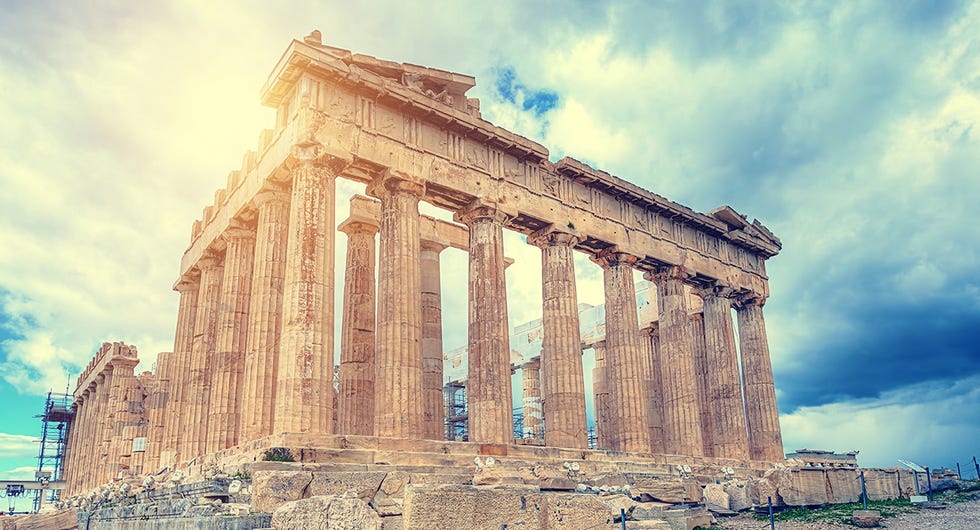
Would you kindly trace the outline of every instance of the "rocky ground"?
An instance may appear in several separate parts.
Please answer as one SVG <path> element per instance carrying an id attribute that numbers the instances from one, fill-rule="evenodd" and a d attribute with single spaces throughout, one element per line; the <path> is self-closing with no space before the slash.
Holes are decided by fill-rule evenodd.
<path id="1" fill-rule="evenodd" d="M 922 509 L 892 518 L 885 519 L 882 527 L 891 530 L 980 530 L 980 500 L 956 503 L 942 510 Z M 742 514 L 738 516 L 719 519 L 716 527 L 728 530 L 762 530 L 770 528 L 768 521 L 756 519 L 753 514 Z M 855 526 L 842 523 L 785 521 L 776 523 L 777 530 L 813 530 L 843 528 L 854 529 Z"/>

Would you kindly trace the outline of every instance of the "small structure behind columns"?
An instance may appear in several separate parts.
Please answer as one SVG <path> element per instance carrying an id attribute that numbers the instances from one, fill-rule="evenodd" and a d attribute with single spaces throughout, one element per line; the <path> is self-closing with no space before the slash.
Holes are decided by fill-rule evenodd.
<path id="1" fill-rule="evenodd" d="M 594 416 L 596 445 L 596 449 L 609 449 L 609 435 L 610 425 L 609 396 L 605 340 L 593 344 L 595 355 L 595 365 L 593 373 Z"/>
<path id="2" fill-rule="evenodd" d="M 521 366 L 523 387 L 523 435 L 526 439 L 536 442 L 542 441 L 545 422 L 543 412 L 541 386 L 541 363 L 540 358 L 536 358 Z"/>
<path id="3" fill-rule="evenodd" d="M 640 338 L 632 267 L 636 260 L 635 256 L 610 248 L 601 252 L 593 258 L 603 269 L 606 312 L 606 368 L 610 407 L 608 442 L 611 450 L 641 453 L 649 451 L 650 445 L 646 382 L 644 378 L 644 360 L 639 342 Z"/>
<path id="4" fill-rule="evenodd" d="M 752 460 L 778 462 L 784 459 L 771 364 L 762 308 L 765 302 L 764 298 L 750 294 L 742 297 L 736 302 L 741 353 L 749 447 L 749 455 Z"/>
<path id="5" fill-rule="evenodd" d="M 661 367 L 659 347 L 659 324 L 655 322 L 647 328 L 641 330 L 641 343 L 645 358 L 647 401 L 649 406 L 648 415 L 651 445 L 650 452 L 658 454 L 664 453 L 663 406 L 663 401 Z"/>
<path id="6" fill-rule="evenodd" d="M 503 226 L 512 216 L 497 207 L 477 200 L 456 214 L 455 219 L 469 227 L 469 241 L 468 381 L 467 388 L 469 441 L 481 443 L 513 444 L 512 400 L 509 335 L 503 243 Z"/>
<path id="7" fill-rule="evenodd" d="M 714 456 L 713 443 L 713 420 L 711 408 L 710 387 L 710 375 L 711 367 L 706 356 L 705 335 L 705 323 L 703 314 L 696 313 L 689 316 L 691 340 L 698 399 L 699 404 L 702 442 L 703 446 L 702 452 L 704 456 Z"/>
<path id="8" fill-rule="evenodd" d="M 375 236 L 380 226 L 374 219 L 352 217 L 342 222 L 338 229 L 348 235 L 343 305 L 338 413 L 338 432 L 343 434 L 370 435 L 374 434 L 375 367 Z"/>

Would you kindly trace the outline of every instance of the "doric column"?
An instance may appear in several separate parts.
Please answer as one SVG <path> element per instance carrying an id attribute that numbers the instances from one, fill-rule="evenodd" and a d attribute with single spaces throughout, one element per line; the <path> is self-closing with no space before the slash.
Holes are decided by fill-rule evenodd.
<path id="1" fill-rule="evenodd" d="M 112 392 L 118 385 L 118 377 L 111 362 L 104 367 L 104 379 L 101 385 L 102 389 L 98 405 L 99 409 L 99 431 L 96 439 L 98 446 L 97 457 L 95 467 L 95 480 L 92 485 L 97 486 L 104 484 L 110 479 L 109 454 L 114 426 L 115 404 L 118 399 L 118 391 Z"/>
<path id="2" fill-rule="evenodd" d="M 632 266 L 637 257 L 608 248 L 593 258 L 603 269 L 604 275 L 607 379 L 609 390 L 610 413 L 609 422 L 609 445 L 612 450 L 631 452 L 649 452 L 650 446 L 648 408 L 643 354 L 639 343 L 640 337 Z"/>
<path id="3" fill-rule="evenodd" d="M 201 272 L 197 310 L 195 315 L 194 330 L 187 385 L 185 410 L 186 415 L 183 419 L 184 438 L 180 452 L 181 460 L 186 461 L 205 454 L 207 432 L 209 427 L 211 374 L 213 367 L 212 358 L 215 351 L 217 321 L 221 296 L 221 284 L 223 276 L 223 264 L 219 258 L 210 255 L 202 258 L 197 262 Z"/>
<path id="4" fill-rule="evenodd" d="M 690 315 L 689 331 L 691 335 L 692 352 L 694 361 L 695 381 L 697 385 L 697 391 L 700 414 L 700 427 L 702 439 L 702 455 L 710 457 L 715 456 L 713 449 L 713 421 L 710 400 L 710 367 L 707 357 L 705 338 L 705 323 L 702 313 Z"/>
<path id="5" fill-rule="evenodd" d="M 731 289 L 722 286 L 712 285 L 695 291 L 703 300 L 705 347 L 705 355 L 707 368 L 707 400 L 710 409 L 712 453 L 715 457 L 745 460 L 749 458 L 746 426 L 731 311 Z"/>
<path id="6" fill-rule="evenodd" d="M 226 247 L 217 325 L 210 403 L 210 426 L 207 433 L 206 455 L 237 445 L 240 425 L 240 405 L 243 400 L 243 378 L 255 242 L 256 231 L 239 227 L 234 227 L 226 230 L 221 236 L 226 243 Z M 254 399 L 251 395 L 246 400 Z"/>
<path id="7" fill-rule="evenodd" d="M 367 219 L 348 219 L 337 228 L 348 235 L 342 321 L 341 354 L 339 378 L 338 431 L 343 434 L 370 435 L 374 434 L 375 367 L 375 236 L 379 228 L 375 221 Z"/>
<path id="8" fill-rule="evenodd" d="M 105 375 L 99 374 L 89 386 L 89 404 L 86 417 L 84 442 L 85 446 L 84 453 L 84 465 L 80 469 L 80 479 L 82 491 L 87 491 L 92 487 L 97 474 L 97 459 L 101 441 L 100 432 L 101 420 L 99 416 L 99 404 L 102 398 L 101 394 L 107 391 L 101 386 L 105 379 Z"/>
<path id="9" fill-rule="evenodd" d="M 241 423 L 239 442 L 247 442 L 272 434 L 277 382 L 277 367 L 280 337 L 289 215 L 289 195 L 283 191 L 267 190 L 257 194 L 253 200 L 258 213 L 246 346 Z"/>
<path id="10" fill-rule="evenodd" d="M 523 436 L 535 440 L 541 441 L 544 424 L 541 385 L 541 360 L 538 358 L 526 363 L 522 367 L 523 394 L 522 398 L 523 408 Z"/>
<path id="11" fill-rule="evenodd" d="M 381 216 L 380 220 L 377 324 L 376 338 L 375 435 L 384 437 L 405 438 L 419 438 L 424 435 L 423 400 L 423 379 L 420 250 L 420 224 L 418 204 L 424 192 L 424 185 L 404 176 L 387 173 L 376 180 L 368 189 L 369 194 L 381 200 Z"/>
<path id="12" fill-rule="evenodd" d="M 187 401 L 190 369 L 190 363 L 199 291 L 199 278 L 195 276 L 180 279 L 173 288 L 180 294 L 174 346 L 172 374 L 169 385 L 169 396 L 165 414 L 163 436 L 160 452 L 160 466 L 172 466 L 179 462 L 178 455 L 187 434 L 185 427 L 189 410 Z"/>
<path id="13" fill-rule="evenodd" d="M 492 205 L 475 202 L 456 214 L 455 218 L 469 227 L 469 243 L 468 380 L 467 387 L 469 440 L 478 443 L 513 443 L 513 414 L 505 270 L 503 246 L 503 225 L 511 216 Z"/>
<path id="14" fill-rule="evenodd" d="M 113 385 L 110 391 L 110 401 L 112 405 L 113 420 L 111 430 L 111 439 L 107 460 L 107 480 L 115 479 L 121 471 L 125 471 L 128 467 L 124 461 L 123 456 L 131 453 L 132 439 L 127 439 L 124 435 L 125 427 L 137 421 L 138 417 L 134 420 L 129 403 L 135 396 L 135 390 L 137 386 L 137 380 L 134 374 L 134 369 L 139 361 L 135 359 L 117 359 L 112 361 L 113 369 Z M 128 443 L 129 447 L 125 447 Z"/>
<path id="15" fill-rule="evenodd" d="M 528 236 L 528 242 L 542 249 L 542 311 L 543 341 L 541 359 L 543 377 L 542 381 L 546 423 L 545 442 L 548 446 L 575 448 L 587 448 L 587 424 L 585 404 L 584 372 L 582 362 L 579 317 L 573 251 L 574 246 L 579 240 L 578 236 L 549 229 Z"/>
<path id="16" fill-rule="evenodd" d="M 752 460 L 775 462 L 784 459 L 771 363 L 762 309 L 765 299 L 760 297 L 746 296 L 737 301 L 738 328 L 740 340 L 749 448 L 749 455 Z"/>
<path id="17" fill-rule="evenodd" d="M 445 438 L 443 385 L 443 356 L 440 253 L 449 245 L 444 241 L 422 240 L 420 250 L 421 280 L 422 347 L 423 369 L 423 417 L 425 438 L 441 440 Z"/>
<path id="18" fill-rule="evenodd" d="M 62 478 L 66 483 L 66 490 L 63 498 L 75 495 L 79 490 L 77 483 L 76 484 L 80 462 L 81 453 L 83 446 L 81 441 L 82 420 L 84 406 L 87 395 L 87 390 L 76 398 L 73 405 L 74 413 L 69 424 L 68 442 L 66 446 L 65 457 L 65 461 L 63 468 Z"/>
<path id="19" fill-rule="evenodd" d="M 683 279 L 687 276 L 680 267 L 664 267 L 655 273 L 646 273 L 645 278 L 656 283 L 658 290 L 660 349 L 664 418 L 665 452 L 669 454 L 703 456 L 703 443 L 701 435 L 701 415 L 695 373 L 693 350 Z"/>
<path id="20" fill-rule="evenodd" d="M 152 472 L 157 471 L 160 467 L 162 446 L 165 442 L 164 437 L 165 423 L 172 420 L 166 414 L 170 399 L 172 366 L 175 354 L 171 352 L 160 352 L 157 357 L 154 377 L 155 383 L 147 400 L 146 412 L 148 421 L 147 445 L 144 457 L 145 469 Z"/>
<path id="21" fill-rule="evenodd" d="M 93 386 L 90 386 L 82 391 L 82 400 L 80 411 L 80 416 L 76 418 L 79 430 L 76 439 L 75 461 L 77 463 L 73 472 L 73 493 L 80 493 L 85 490 L 86 477 L 91 474 L 85 470 L 92 470 L 89 466 L 91 449 L 94 445 L 91 441 L 91 416 L 90 412 L 94 398 Z"/>
<path id="22" fill-rule="evenodd" d="M 609 394 L 607 376 L 607 367 L 605 347 L 605 341 L 596 343 L 593 347 L 595 354 L 595 366 L 593 372 L 594 417 L 595 425 L 596 449 L 610 449 L 609 438 L 610 425 Z"/>
<path id="23" fill-rule="evenodd" d="M 661 386 L 661 367 L 659 355 L 659 323 L 653 322 L 650 327 L 642 329 L 640 340 L 645 360 L 644 364 L 646 381 L 648 412 L 648 423 L 650 435 L 650 452 L 657 454 L 664 453 L 663 410 L 663 396 Z"/>
<path id="24" fill-rule="evenodd" d="M 343 165 L 333 158 L 324 165 L 314 165 L 312 161 L 304 158 L 292 172 L 292 185 L 278 369 L 274 432 L 332 433 L 333 429 L 334 392 L 333 387 L 334 279 L 335 180 Z"/>

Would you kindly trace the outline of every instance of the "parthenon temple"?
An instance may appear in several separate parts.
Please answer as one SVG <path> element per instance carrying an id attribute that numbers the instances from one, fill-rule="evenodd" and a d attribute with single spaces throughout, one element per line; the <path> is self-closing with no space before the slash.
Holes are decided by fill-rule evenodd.
<path id="1" fill-rule="evenodd" d="M 180 470 L 190 476 L 215 463 L 254 462 L 260 472 L 262 451 L 285 447 L 300 462 L 355 462 L 361 465 L 396 465 L 403 454 L 473 457 L 547 462 L 649 462 L 651 466 L 691 465 L 759 474 L 784 460 L 763 306 L 770 293 L 765 263 L 780 251 L 781 243 L 766 227 L 725 206 L 703 214 L 571 158 L 550 161 L 548 148 L 483 120 L 479 101 L 466 96 L 476 80 L 464 74 L 383 60 L 324 45 L 318 31 L 289 45 L 261 90 L 261 104 L 277 109 L 276 128 L 265 131 L 193 225 L 173 289 L 180 295 L 173 352 L 159 354 L 153 374 L 134 375 L 135 347 L 108 343 L 79 378 L 65 468 L 69 496 L 82 494 L 108 481 Z M 520 233 L 541 252 L 541 320 L 513 330 L 509 327 L 504 230 Z M 463 307 L 443 307 L 440 256 L 449 247 L 466 253 L 468 264 L 466 348 L 445 350 L 442 315 Z M 604 305 L 579 304 L 575 253 L 586 254 L 603 277 Z M 364 184 L 365 195 L 349 196 L 350 217 L 337 219 L 337 178 Z M 336 237 L 347 241 L 342 285 L 334 285 Z M 422 202 L 451 213 L 452 221 L 419 214 Z M 514 429 L 514 403 L 523 404 L 523 427 Z M 340 351 L 335 362 L 335 321 L 340 320 Z M 519 369 L 522 383 L 517 401 L 511 380 Z M 524 352 L 512 345 L 514 334 L 521 334 Z M 343 297 L 341 315 L 335 314 L 335 297 Z M 521 274 L 519 262 L 507 274 Z"/>

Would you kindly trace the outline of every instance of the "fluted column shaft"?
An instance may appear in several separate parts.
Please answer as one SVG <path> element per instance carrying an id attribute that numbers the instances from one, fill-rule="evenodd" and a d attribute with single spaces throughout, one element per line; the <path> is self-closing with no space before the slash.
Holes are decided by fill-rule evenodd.
<path id="1" fill-rule="evenodd" d="M 94 384 L 90 385 L 89 396 L 90 405 L 87 413 L 86 422 L 87 426 L 84 440 L 86 447 L 84 457 L 84 467 L 80 467 L 82 491 L 87 491 L 92 487 L 98 471 L 97 460 L 101 440 L 99 430 L 101 423 L 99 415 L 99 404 L 102 398 L 101 394 L 108 391 L 101 386 L 105 379 L 103 374 L 96 377 Z"/>
<path id="2" fill-rule="evenodd" d="M 274 432 L 332 433 L 334 408 L 333 370 L 334 282 L 335 181 L 339 168 L 331 164 L 314 167 L 311 161 L 303 161 L 292 173 L 292 186 L 279 355 Z"/>
<path id="3" fill-rule="evenodd" d="M 754 460 L 776 462 L 784 459 L 770 356 L 762 308 L 764 300 L 756 297 L 740 302 L 737 309 L 738 327 L 740 340 L 750 458 Z"/>
<path id="4" fill-rule="evenodd" d="M 701 434 L 701 413 L 696 378 L 692 338 L 683 281 L 684 273 L 679 267 L 666 267 L 654 274 L 647 274 L 645 278 L 656 283 L 658 290 L 659 322 L 664 422 L 665 452 L 671 454 L 698 456 L 703 455 L 703 442 Z"/>
<path id="5" fill-rule="evenodd" d="M 708 401 L 711 415 L 713 456 L 722 458 L 749 459 L 748 443 L 737 356 L 731 311 L 730 290 L 714 287 L 701 290 L 698 294 L 703 298 L 706 361 L 708 368 Z"/>
<path id="6" fill-rule="evenodd" d="M 545 420 L 543 415 L 541 381 L 541 363 L 540 358 L 522 365 L 523 394 L 522 398 L 523 410 L 523 435 L 528 438 L 536 440 L 541 440 Z"/>
<path id="7" fill-rule="evenodd" d="M 147 441 L 146 452 L 144 456 L 144 470 L 154 472 L 160 468 L 161 450 L 165 441 L 164 436 L 165 423 L 173 420 L 166 415 L 170 399 L 170 388 L 172 373 L 172 365 L 174 358 L 174 352 L 160 352 L 157 357 L 155 373 L 155 384 L 149 397 L 146 410 L 148 422 Z"/>
<path id="8" fill-rule="evenodd" d="M 476 204 L 468 207 L 456 217 L 469 227 L 469 246 L 468 375 L 467 388 L 469 441 L 479 443 L 513 443 L 513 414 L 504 252 L 503 245 L 503 225 L 509 216 L 491 206 Z"/>
<path id="9" fill-rule="evenodd" d="M 593 370 L 593 385 L 596 445 L 596 449 L 609 449 L 609 433 L 610 427 L 609 394 L 607 376 L 607 365 L 604 341 L 593 345 L 595 356 L 595 366 Z"/>
<path id="10" fill-rule="evenodd" d="M 545 440 L 547 446 L 574 448 L 586 448 L 588 443 L 585 403 L 584 372 L 582 363 L 580 330 L 573 250 L 579 239 L 571 234 L 554 231 L 535 233 L 527 241 L 542 249 L 542 314 L 543 340 L 541 357 L 543 393 L 546 425 Z"/>
<path id="11" fill-rule="evenodd" d="M 104 390 L 99 400 L 99 431 L 97 439 L 99 449 L 96 464 L 96 478 L 92 486 L 97 486 L 103 484 L 109 480 L 109 455 L 114 425 L 114 417 L 115 413 L 114 406 L 115 402 L 118 398 L 118 378 L 111 363 L 104 368 L 105 379 L 102 385 Z"/>
<path id="12" fill-rule="evenodd" d="M 262 191 L 253 200 L 258 212 L 249 310 L 243 383 L 243 393 L 239 442 L 247 442 L 272 434 L 277 384 L 277 370 L 282 313 L 283 293 L 287 247 L 289 211 L 289 194 L 279 191 Z"/>
<path id="13" fill-rule="evenodd" d="M 134 400 L 138 381 L 134 375 L 134 368 L 138 364 L 138 360 L 118 360 L 113 362 L 113 385 L 110 396 L 113 410 L 113 419 L 111 441 L 107 462 L 107 479 L 111 480 L 116 478 L 120 471 L 125 471 L 128 467 L 123 457 L 131 453 L 132 440 L 125 437 L 124 429 L 135 422 L 130 407 L 129 402 Z M 128 442 L 129 447 L 125 447 Z"/>
<path id="14" fill-rule="evenodd" d="M 375 286 L 375 236 L 379 227 L 369 220 L 355 221 L 347 220 L 338 228 L 348 235 L 343 305 L 338 415 L 338 431 L 343 434 L 370 435 L 374 434 L 375 370 L 375 315 L 376 311 Z"/>
<path id="15" fill-rule="evenodd" d="M 207 432 L 209 427 L 211 375 L 213 368 L 213 356 L 215 351 L 217 324 L 221 294 L 221 284 L 223 276 L 223 265 L 218 258 L 209 256 L 199 260 L 198 265 L 201 271 L 197 308 L 195 316 L 194 330 L 189 369 L 188 387 L 185 391 L 186 401 L 185 407 L 186 415 L 183 419 L 184 427 L 184 437 L 180 454 L 181 460 L 186 461 L 205 454 Z"/>
<path id="16" fill-rule="evenodd" d="M 423 408 L 424 438 L 429 439 L 445 439 L 443 384 L 443 354 L 440 253 L 448 246 L 442 242 L 422 239 L 420 249 L 421 281 L 422 343 L 423 373 Z"/>
<path id="17" fill-rule="evenodd" d="M 187 434 L 185 427 L 189 412 L 188 401 L 188 392 L 191 354 L 199 291 L 199 279 L 195 277 L 182 279 L 174 287 L 180 294 L 173 357 L 173 367 L 169 385 L 169 395 L 165 415 L 163 435 L 160 452 L 160 466 L 174 465 L 180 460 L 178 455 Z"/>
<path id="18" fill-rule="evenodd" d="M 710 396 L 710 367 L 707 357 L 705 338 L 705 322 L 702 314 L 690 315 L 689 331 L 691 335 L 692 352 L 694 361 L 695 379 L 697 386 L 697 391 L 700 414 L 700 428 L 702 439 L 702 455 L 710 457 L 714 456 L 713 441 L 713 417 L 711 409 Z"/>
<path id="19" fill-rule="evenodd" d="M 636 260 L 635 256 L 613 251 L 605 251 L 594 258 L 602 267 L 604 274 L 607 380 L 609 387 L 610 414 L 609 445 L 612 450 L 632 452 L 649 452 L 650 444 L 647 393 L 644 376 L 644 359 L 641 349 L 632 265 Z"/>
<path id="20" fill-rule="evenodd" d="M 663 428 L 663 398 L 661 386 L 661 372 L 659 353 L 659 325 L 655 322 L 650 328 L 641 330 L 640 344 L 643 352 L 647 394 L 648 416 L 648 423 L 650 435 L 650 452 L 658 454 L 664 453 Z"/>
<path id="21" fill-rule="evenodd" d="M 230 227 L 221 237 L 226 241 L 224 268 L 218 314 L 210 403 L 210 427 L 207 434 L 206 454 L 210 454 L 237 445 L 240 425 L 240 405 L 243 400 L 243 379 L 255 242 L 255 231 L 247 229 Z"/>
<path id="22" fill-rule="evenodd" d="M 424 432 L 423 401 L 423 378 L 420 251 L 420 222 L 417 203 L 425 191 L 423 185 L 387 174 L 372 185 L 367 192 L 381 200 L 376 347 L 375 432 L 376 436 L 402 438 L 421 438 Z"/>
<path id="23" fill-rule="evenodd" d="M 66 483 L 66 487 L 65 498 L 76 494 L 79 490 L 77 483 L 81 461 L 81 454 L 84 447 L 81 437 L 85 403 L 87 396 L 87 390 L 75 400 L 75 410 L 69 425 L 69 436 L 68 443 L 66 447 L 66 457 L 65 464 L 63 468 L 63 479 Z"/>
<path id="24" fill-rule="evenodd" d="M 74 486 L 74 492 L 79 493 L 85 490 L 86 482 L 87 477 L 91 475 L 90 458 L 91 452 L 95 444 L 92 441 L 91 434 L 92 430 L 91 425 L 91 410 L 95 396 L 93 388 L 91 386 L 83 391 L 83 396 L 84 400 L 78 425 L 80 429 L 77 439 L 77 465 L 73 476 Z"/>

